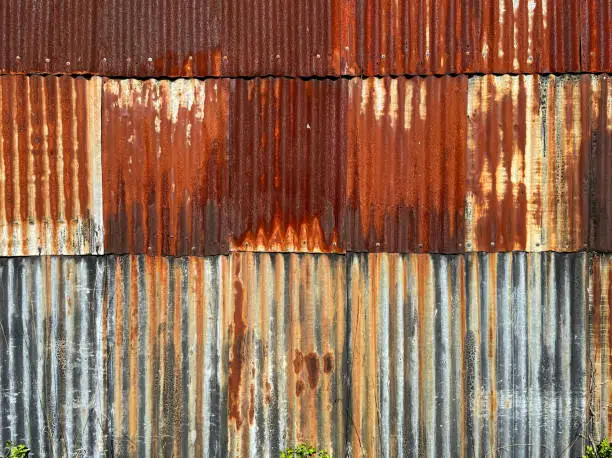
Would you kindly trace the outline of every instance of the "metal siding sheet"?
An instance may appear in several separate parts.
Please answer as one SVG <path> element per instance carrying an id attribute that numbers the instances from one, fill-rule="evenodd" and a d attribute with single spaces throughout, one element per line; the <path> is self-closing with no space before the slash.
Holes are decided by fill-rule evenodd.
<path id="1" fill-rule="evenodd" d="M 608 75 L 603 75 L 599 77 L 593 77 L 592 91 L 589 97 L 585 97 L 585 102 L 589 104 L 591 114 L 590 125 L 590 130 L 587 137 L 591 148 L 591 170 L 592 178 L 591 211 L 590 248 L 601 251 L 612 252 L 612 81 Z"/>
<path id="2" fill-rule="evenodd" d="M 231 250 L 339 252 L 344 250 L 344 213 L 345 205 L 347 84 L 345 80 L 310 80 L 265 78 L 231 80 L 230 111 L 230 214 Z"/>
<path id="3" fill-rule="evenodd" d="M 229 329 L 228 341 L 230 356 L 228 378 L 228 431 L 230 456 L 274 456 L 278 451 L 301 441 L 307 441 L 327 450 L 335 456 L 342 456 L 347 425 L 345 415 L 347 399 L 343 394 L 345 366 L 348 362 L 345 351 L 346 315 L 345 260 L 344 256 L 324 255 L 234 253 L 231 257 L 231 309 L 222 328 Z"/>
<path id="4" fill-rule="evenodd" d="M 468 162 L 466 212 L 466 249 L 477 251 L 546 250 L 579 251 L 588 244 L 587 227 L 589 204 L 589 148 L 588 133 L 591 86 L 599 77 L 587 75 L 577 76 L 488 76 L 470 78 L 468 102 Z"/>
<path id="5" fill-rule="evenodd" d="M 103 252 L 101 169 L 100 134 L 101 80 L 96 77 L 89 79 L 67 77 L 15 76 L 0 76 L 0 256 L 11 256 L 53 254 L 99 254 Z"/>
<path id="6" fill-rule="evenodd" d="M 573 456 L 582 452 L 581 440 L 573 441 L 584 426 L 586 409 L 586 296 L 587 254 L 505 253 L 453 256 L 442 255 L 350 254 L 347 258 L 350 335 L 349 357 L 351 364 L 350 392 L 352 429 L 348 445 L 356 456 L 487 456 L 503 453 L 555 456 L 570 452 Z"/>
<path id="7" fill-rule="evenodd" d="M 352 251 L 447 252 L 463 251 L 464 229 L 465 176 L 468 78 L 461 76 L 457 77 L 445 76 L 441 78 L 352 79 L 349 83 L 347 189 L 347 249 Z"/>
<path id="8" fill-rule="evenodd" d="M 228 191 L 228 116 L 229 80 L 184 80 L 171 81 L 106 80 L 104 84 L 103 144 L 104 188 L 106 236 L 105 244 L 107 253 L 182 255 L 220 254 L 227 251 L 226 211 L 225 204 Z"/>
<path id="9" fill-rule="evenodd" d="M 589 72 L 612 72 L 612 41 L 610 38 L 612 35 L 612 5 L 609 1 L 595 0 L 581 0 L 581 65 L 582 71 Z"/>

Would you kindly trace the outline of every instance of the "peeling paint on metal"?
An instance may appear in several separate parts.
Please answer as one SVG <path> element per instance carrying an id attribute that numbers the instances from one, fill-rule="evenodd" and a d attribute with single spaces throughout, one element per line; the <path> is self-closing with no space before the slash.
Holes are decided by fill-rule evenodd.
<path id="1" fill-rule="evenodd" d="M 101 254 L 103 250 L 101 156 L 101 79 L 96 77 L 90 79 L 48 76 L 28 76 L 0 76 L 0 256 L 62 254 Z"/>

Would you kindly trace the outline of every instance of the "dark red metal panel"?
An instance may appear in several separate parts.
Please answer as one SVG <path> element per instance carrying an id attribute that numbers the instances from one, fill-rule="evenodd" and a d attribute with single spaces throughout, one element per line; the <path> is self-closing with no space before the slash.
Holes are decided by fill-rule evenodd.
<path id="1" fill-rule="evenodd" d="M 346 170 L 345 166 L 346 146 L 347 81 L 343 80 L 301 80 L 281 78 L 249 79 L 231 80 L 230 111 L 230 228 L 232 235 L 231 248 L 239 250 L 307 251 L 342 251 L 344 247 L 343 235 Z"/>
<path id="2" fill-rule="evenodd" d="M 463 251 L 466 153 L 467 91 L 468 78 L 464 77 L 356 79 L 350 80 L 348 120 L 347 249 L 353 251 L 429 252 L 458 252 Z"/>
<path id="3" fill-rule="evenodd" d="M 224 208 L 228 182 L 227 160 L 228 80 L 204 80 L 157 81 L 106 80 L 103 91 L 103 167 L 105 234 L 105 251 L 109 253 L 139 253 L 173 255 L 203 255 L 227 252 L 227 239 Z"/>
<path id="4" fill-rule="evenodd" d="M 581 31 L 582 71 L 589 72 L 612 72 L 612 3 L 608 0 L 581 0 Z"/>

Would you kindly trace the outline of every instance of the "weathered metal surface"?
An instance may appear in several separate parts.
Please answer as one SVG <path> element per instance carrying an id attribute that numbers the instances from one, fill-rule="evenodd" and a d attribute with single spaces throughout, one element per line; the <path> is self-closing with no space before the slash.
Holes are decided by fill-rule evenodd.
<path id="1" fill-rule="evenodd" d="M 612 252 L 612 81 L 609 75 L 603 75 L 599 77 L 594 77 L 590 97 L 585 97 L 590 109 L 589 141 L 591 149 L 591 169 L 592 183 L 591 206 L 590 248 L 601 251 Z"/>
<path id="2" fill-rule="evenodd" d="M 592 416 L 589 431 L 595 440 L 606 437 L 610 437 L 612 433 L 612 314 L 610 308 L 612 304 L 612 255 L 595 255 L 592 260 L 589 289 L 590 304 L 589 313 L 588 344 L 589 342 L 587 379 L 589 412 Z"/>
<path id="3" fill-rule="evenodd" d="M 232 250 L 336 252 L 343 251 L 346 168 L 346 150 L 347 82 L 343 80 L 310 80 L 258 78 L 249 80 L 237 79 L 230 82 L 230 216 L 231 246 Z"/>
<path id="4" fill-rule="evenodd" d="M 468 78 L 446 76 L 441 78 L 354 79 L 349 82 L 347 188 L 347 251 L 409 251 L 454 252 L 463 251 L 464 225 L 466 135 Z"/>
<path id="5" fill-rule="evenodd" d="M 108 253 L 137 253 L 179 255 L 219 254 L 227 251 L 228 240 L 224 206 L 228 192 L 228 124 L 229 80 L 204 80 L 148 81 L 128 80 L 106 80 L 103 89 L 103 159 L 104 207 L 106 237 L 104 242 Z"/>
<path id="6" fill-rule="evenodd" d="M 581 65 L 582 71 L 589 72 L 612 72 L 612 41 L 610 38 L 612 35 L 612 5 L 609 1 L 601 0 L 582 0 L 580 5 L 581 27 L 581 37 L 580 41 L 581 53 Z"/>
<path id="7" fill-rule="evenodd" d="M 586 422 L 586 370 L 587 258 L 586 254 L 505 253 L 452 256 L 434 255 L 348 254 L 347 262 L 348 303 L 350 379 L 346 381 L 351 401 L 349 449 L 353 456 L 495 456 L 508 454 L 520 456 L 580 456 L 583 443 L 576 437 Z"/>
<path id="8" fill-rule="evenodd" d="M 3 0 L 0 4 L 0 38 L 3 44 L 0 54 L 0 72 L 88 73 L 123 76 L 168 76 L 217 75 L 221 73 L 220 39 L 221 17 L 221 0 L 192 1 L 138 0 L 127 2 L 120 0 L 66 2 L 62 0 L 39 1 L 35 0 Z"/>
<path id="9" fill-rule="evenodd" d="M 11 256 L 49 254 L 98 254 L 103 252 L 102 206 L 100 143 L 101 128 L 100 124 L 101 80 L 97 77 L 87 80 L 82 78 L 29 76 L 0 76 L 0 256 Z"/>
<path id="10" fill-rule="evenodd" d="M 598 84 L 599 77 L 587 75 L 575 76 L 489 76 L 470 78 L 468 102 L 467 178 L 466 217 L 465 225 L 466 249 L 478 251 L 544 250 L 577 251 L 586 246 L 588 241 L 589 173 L 590 144 L 588 136 L 589 107 L 595 100 L 591 88 L 592 83 Z"/>
<path id="11" fill-rule="evenodd" d="M 343 395 L 344 383 L 343 372 L 348 361 L 346 357 L 346 318 L 345 257 L 335 255 L 320 255 L 235 253 L 231 257 L 231 310 L 225 317 L 224 330 L 229 328 L 228 415 L 228 456 L 274 456 L 281 449 L 301 441 L 312 442 L 338 456 L 342 456 L 345 433 L 348 427 L 345 417 L 347 398 Z"/>

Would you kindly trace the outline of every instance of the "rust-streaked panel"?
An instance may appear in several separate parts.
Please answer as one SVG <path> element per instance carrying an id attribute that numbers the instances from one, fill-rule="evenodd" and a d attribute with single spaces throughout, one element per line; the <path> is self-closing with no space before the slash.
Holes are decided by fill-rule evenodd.
<path id="1" fill-rule="evenodd" d="M 461 255 L 404 255 L 390 254 L 348 255 L 347 267 L 350 379 L 346 381 L 350 404 L 351 426 L 347 447 L 357 456 L 491 456 L 503 453 L 536 456 L 580 456 L 583 445 L 578 435 L 586 424 L 586 367 L 589 356 L 586 343 L 587 289 L 587 254 L 516 253 L 484 254 Z"/>
<path id="2" fill-rule="evenodd" d="M 90 79 L 65 77 L 17 76 L 0 76 L 0 256 L 63 254 L 99 254 L 103 252 L 102 205 L 100 143 L 101 80 L 96 77 Z"/>
<path id="3" fill-rule="evenodd" d="M 612 72 L 612 3 L 608 0 L 581 0 L 581 46 L 582 58 L 581 63 L 582 71 L 589 72 Z"/>
<path id="4" fill-rule="evenodd" d="M 336 456 L 343 456 L 344 437 L 348 427 L 345 409 L 348 399 L 343 395 L 346 358 L 346 318 L 345 257 L 334 255 L 233 253 L 231 257 L 231 311 L 225 315 L 224 329 L 229 329 L 228 416 L 228 456 L 276 456 L 279 450 L 303 441 L 315 444 Z"/>
<path id="5" fill-rule="evenodd" d="M 552 0 L 523 1 L 413 0 L 366 2 L 358 0 L 349 0 L 344 3 L 344 16 L 353 19 L 344 26 L 342 47 L 345 51 L 341 67 L 344 73 L 374 75 L 395 74 L 500 73 L 580 72 L 580 3 L 576 1 Z M 604 29 L 592 33 L 601 40 L 605 40 Z"/>
<path id="6" fill-rule="evenodd" d="M 597 78 L 589 75 L 575 76 L 489 76 L 470 78 L 468 102 L 468 148 L 466 218 L 466 249 L 477 251 L 545 250 L 578 251 L 585 247 L 588 239 L 587 232 L 589 188 L 589 143 L 588 138 L 589 112 L 592 80 Z"/>
<path id="7" fill-rule="evenodd" d="M 231 250 L 280 251 L 323 251 L 338 252 L 344 249 L 343 231 L 345 207 L 347 82 L 343 80 L 304 80 L 280 78 L 247 79 L 231 80 L 230 113 L 230 213 Z"/>
<path id="8" fill-rule="evenodd" d="M 441 78 L 353 79 L 349 83 L 347 187 L 347 249 L 353 251 L 399 251 L 462 252 L 465 191 L 465 148 L 467 113 L 468 78 L 446 76 Z"/>
<path id="9" fill-rule="evenodd" d="M 592 183 L 591 206 L 590 248 L 598 251 L 612 252 L 612 81 L 609 75 L 603 75 L 599 77 L 593 77 L 592 90 L 591 95 L 584 98 L 590 109 L 590 125 L 587 139 L 591 148 L 591 163 Z"/>
<path id="10" fill-rule="evenodd" d="M 228 117 L 229 81 L 213 79 L 165 81 L 106 80 L 104 85 L 103 146 L 105 221 L 106 236 L 105 247 L 107 253 L 187 255 L 217 254 L 227 251 L 227 240 L 224 205 L 228 190 Z"/>
<path id="11" fill-rule="evenodd" d="M 192 1 L 184 0 L 137 0 L 126 2 L 122 0 L 82 0 L 75 2 L 60 0 L 3 0 L 0 4 L 0 37 L 3 44 L 0 54 L 0 71 L 32 73 L 90 73 L 123 76 L 172 76 L 217 75 L 221 73 L 220 39 L 221 17 L 221 0 Z"/>

